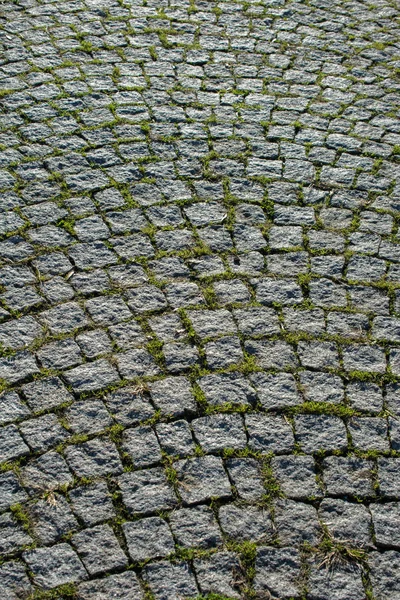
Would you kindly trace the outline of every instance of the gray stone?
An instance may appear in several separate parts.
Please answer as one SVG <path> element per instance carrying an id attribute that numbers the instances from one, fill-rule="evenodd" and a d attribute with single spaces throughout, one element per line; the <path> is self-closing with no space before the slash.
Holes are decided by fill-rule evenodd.
<path id="1" fill-rule="evenodd" d="M 219 304 L 227 305 L 233 303 L 246 303 L 250 300 L 250 296 L 249 292 L 247 288 L 242 281 L 236 279 L 228 281 L 221 281 L 214 284 L 214 289 L 217 300 Z"/>
<path id="2" fill-rule="evenodd" d="M 372 383 L 362 382 L 356 382 L 347 384 L 346 393 L 351 405 L 356 411 L 366 412 L 376 414 L 382 411 L 383 405 L 383 398 L 381 389 L 376 385 Z M 390 406 L 389 395 L 388 393 L 387 401 Z"/>
<path id="3" fill-rule="evenodd" d="M 48 414 L 41 417 L 24 421 L 20 426 L 20 430 L 25 440 L 33 451 L 43 451 L 48 450 L 58 444 L 63 442 L 69 437 L 68 433 L 64 427 L 63 428 L 54 414 Z"/>
<path id="4" fill-rule="evenodd" d="M 229 504 L 221 507 L 219 511 L 219 519 L 220 525 L 224 533 L 234 540 L 240 541 L 247 540 L 252 542 L 265 543 L 271 540 L 274 530 L 270 514 L 265 510 L 250 506 L 239 507 L 233 504 Z"/>
<path id="5" fill-rule="evenodd" d="M 246 447 L 247 441 L 243 425 L 243 421 L 241 416 L 237 414 L 230 415 L 212 415 L 193 420 L 192 425 L 195 437 L 204 451 L 208 453 L 220 451 L 227 447 L 238 449 Z"/>
<path id="6" fill-rule="evenodd" d="M 322 466 L 323 468 L 323 478 L 328 494 L 335 497 L 339 497 L 345 495 L 349 495 L 362 498 L 374 496 L 375 493 L 373 485 L 372 472 L 373 465 L 371 461 L 354 457 L 348 457 L 332 456 L 324 459 Z"/>
<path id="7" fill-rule="evenodd" d="M 45 589 L 51 589 L 55 587 L 69 583 L 74 583 L 87 579 L 87 573 L 77 555 L 68 544 L 63 543 L 51 548 L 39 548 L 22 553 L 23 557 L 33 575 L 34 582 L 41 587 Z"/>
<path id="8" fill-rule="evenodd" d="M 214 497 L 227 498 L 231 497 L 231 487 L 221 459 L 214 456 L 203 457 L 184 460 L 181 460 L 173 464 L 177 472 L 178 489 L 184 503 L 188 505 L 206 501 Z"/>
<path id="9" fill-rule="evenodd" d="M 51 377 L 29 383 L 22 386 L 22 391 L 30 408 L 35 411 L 39 411 L 46 410 L 57 407 L 58 405 L 71 402 L 73 400 L 73 396 L 69 393 L 61 381 L 58 377 Z"/>
<path id="10" fill-rule="evenodd" d="M 378 460 L 378 476 L 380 493 L 383 497 L 390 498 L 399 498 L 400 494 L 400 461 L 396 458 L 388 458 L 380 457 Z"/>
<path id="11" fill-rule="evenodd" d="M 335 369 L 339 368 L 339 358 L 336 345 L 334 343 L 326 342 L 300 342 L 298 345 L 298 352 L 301 364 L 306 368 L 325 369 L 332 368 L 330 369 Z"/>
<path id="12" fill-rule="evenodd" d="M 106 396 L 105 401 L 107 407 L 114 419 L 120 424 L 126 426 L 134 426 L 150 418 L 154 415 L 155 411 L 149 401 L 149 398 L 145 396 L 140 388 L 123 387 L 125 388 L 116 391 Z"/>
<path id="13" fill-rule="evenodd" d="M 250 405 L 256 403 L 256 394 L 254 390 L 243 376 L 233 373 L 224 373 L 220 374 L 207 375 L 198 379 L 198 384 L 205 395 L 207 402 L 213 405 L 222 405 L 226 404 L 235 405 Z"/>
<path id="14" fill-rule="evenodd" d="M 203 338 L 214 337 L 230 333 L 236 333 L 236 326 L 229 311 L 222 309 L 221 310 L 209 311 L 188 311 L 188 316 L 191 321 L 196 334 Z"/>
<path id="15" fill-rule="evenodd" d="M 178 374 L 184 371 L 188 371 L 198 363 L 199 359 L 199 353 L 196 347 L 194 347 L 188 344 L 178 343 L 165 344 L 163 351 L 165 358 L 166 367 L 169 372 Z"/>
<path id="16" fill-rule="evenodd" d="M 258 393 L 259 400 L 265 410 L 278 410 L 286 407 L 295 406 L 302 402 L 301 396 L 298 394 L 295 381 L 293 376 L 289 374 L 272 374 L 256 373 L 250 376 L 251 381 Z"/>
<path id="17" fill-rule="evenodd" d="M 101 431 L 113 425 L 114 422 L 110 415 L 106 409 L 104 403 L 100 400 L 84 400 L 75 402 L 65 412 L 65 416 L 72 431 L 79 434 L 89 434 Z"/>
<path id="18" fill-rule="evenodd" d="M 91 392 L 97 391 L 107 387 L 119 380 L 118 374 L 115 368 L 105 359 L 101 359 L 88 363 L 87 363 L 72 369 L 66 372 L 65 377 L 68 384 L 72 386 L 73 390 L 78 393 Z"/>
<path id="19" fill-rule="evenodd" d="M 107 270 L 111 281 L 117 288 L 130 288 L 145 283 L 148 279 L 147 275 L 142 267 L 136 264 L 130 263 L 123 263 L 123 264 L 112 266 Z"/>
<path id="20" fill-rule="evenodd" d="M 116 600 L 141 600 L 143 597 L 143 593 L 135 573 L 130 571 L 119 574 L 111 575 L 105 578 L 83 583 L 78 586 L 78 596 L 79 600 L 108 600 L 112 598 Z"/>
<path id="21" fill-rule="evenodd" d="M 322 490 L 317 484 L 314 458 L 307 456 L 290 456 L 272 457 L 271 466 L 275 477 L 285 495 L 294 499 L 304 499 L 308 497 L 315 497 L 317 498 L 322 496 Z"/>
<path id="22" fill-rule="evenodd" d="M 134 320 L 121 323 L 109 327 L 108 331 L 114 343 L 114 347 L 117 346 L 123 350 L 134 348 L 144 345 L 146 341 L 146 339 L 139 324 Z M 110 351 L 113 349 L 111 345 Z"/>
<path id="23" fill-rule="evenodd" d="M 170 415 L 174 417 L 180 417 L 186 414 L 192 414 L 196 412 L 197 408 L 189 382 L 185 377 L 168 377 L 150 384 L 150 393 L 155 406 L 165 415 Z"/>
<path id="24" fill-rule="evenodd" d="M 32 538 L 24 530 L 21 524 L 18 523 L 14 518 L 11 513 L 5 513 L 0 516 L 0 551 L 3 557 L 17 553 L 24 549 L 24 547 L 33 543 Z"/>
<path id="25" fill-rule="evenodd" d="M 398 600 L 400 597 L 400 552 L 390 550 L 383 553 L 375 552 L 371 552 L 369 557 L 370 575 L 374 596 L 379 600 Z"/>
<path id="26" fill-rule="evenodd" d="M 78 328 L 86 326 L 89 322 L 86 316 L 78 304 L 73 302 L 69 302 L 47 310 L 49 311 L 43 311 L 40 316 L 45 325 L 49 328 L 50 332 L 54 334 L 59 334 L 71 332 Z"/>
<path id="27" fill-rule="evenodd" d="M 237 491 L 240 498 L 247 501 L 256 501 L 262 498 L 266 491 L 264 487 L 260 464 L 255 459 L 249 458 L 233 458 L 226 461 L 226 466 L 231 480 Z"/>
<path id="28" fill-rule="evenodd" d="M 281 544 L 285 546 L 298 546 L 305 542 L 313 546 L 317 545 L 321 535 L 321 530 L 316 509 L 311 505 L 292 500 L 282 499 L 277 501 L 274 507 L 274 521 L 278 538 Z"/>
<path id="29" fill-rule="evenodd" d="M 0 358 L 0 373 L 2 373 L 2 379 L 11 384 L 22 382 L 27 378 L 36 375 L 40 372 L 34 357 L 31 353 L 25 351 L 19 352 L 14 355 Z"/>
<path id="30" fill-rule="evenodd" d="M 131 459 L 135 468 L 149 467 L 155 465 L 160 462 L 162 457 L 159 443 L 155 434 L 151 427 L 147 426 L 141 426 L 141 427 L 126 429 L 123 434 L 122 443 L 122 449 Z"/>
<path id="31" fill-rule="evenodd" d="M 385 400 L 390 412 L 396 417 L 400 416 L 400 404 L 399 400 L 400 398 L 399 394 L 400 386 L 396 384 L 390 384 L 386 386 L 386 398 Z"/>
<path id="32" fill-rule="evenodd" d="M 332 335 L 338 335 L 351 338 L 362 338 L 366 336 L 369 328 L 368 320 L 365 315 L 349 314 L 337 312 L 332 312 L 328 314 L 327 323 L 327 332 Z"/>
<path id="33" fill-rule="evenodd" d="M 114 443 L 106 439 L 96 438 L 80 444 L 72 445 L 66 448 L 65 453 L 66 459 L 73 472 L 79 477 L 85 477 L 100 476 L 109 473 L 120 473 L 122 470 L 122 466 L 118 452 Z"/>
<path id="34" fill-rule="evenodd" d="M 347 437 L 345 427 L 342 420 L 336 416 L 316 415 L 299 415 L 295 417 L 295 423 L 296 439 L 305 453 L 314 453 L 322 450 L 327 451 L 342 450 L 347 448 Z"/>
<path id="35" fill-rule="evenodd" d="M 182 508 L 171 513 L 169 523 L 178 545 L 185 548 L 195 547 L 207 549 L 222 545 L 222 536 L 213 512 L 208 506 L 195 506 L 190 508 Z"/>
<path id="36" fill-rule="evenodd" d="M 11 561 L 3 564 L 0 568 L 0 592 L 4 598 L 11 600 L 19 600 L 29 595 L 32 591 L 32 586 L 30 581 L 28 578 L 24 565 L 16 561 Z"/>
<path id="37" fill-rule="evenodd" d="M 63 370 L 80 364 L 84 361 L 79 346 L 71 339 L 65 339 L 63 340 L 56 341 L 41 347 L 41 349 L 37 352 L 37 356 L 42 366 L 48 369 Z"/>
<path id="38" fill-rule="evenodd" d="M 382 504 L 371 504 L 370 507 L 375 535 L 375 540 L 378 547 L 389 548 L 394 548 L 396 549 L 400 547 L 400 537 L 397 524 L 399 519 L 400 511 L 398 503 L 393 502 Z"/>
<path id="39" fill-rule="evenodd" d="M 312 281 L 309 286 L 311 301 L 318 307 L 325 308 L 336 307 L 338 306 L 343 307 L 347 307 L 347 300 L 346 291 L 343 285 L 335 283 L 327 279 L 322 278 L 315 281 Z"/>
<path id="40" fill-rule="evenodd" d="M 292 367 L 296 367 L 298 363 L 297 358 L 293 350 L 292 346 L 285 342 L 279 340 L 275 341 L 253 340 L 245 341 L 245 349 L 247 353 L 254 357 L 259 366 L 265 369 L 270 369 L 285 370 Z"/>
<path id="41" fill-rule="evenodd" d="M 222 594 L 230 598 L 241 598 L 240 585 L 243 577 L 240 563 L 237 555 L 232 552 L 222 552 L 212 555 L 209 559 L 197 560 L 194 561 L 194 567 L 199 587 L 202 594 Z"/>
<path id="42" fill-rule="evenodd" d="M 195 449 L 195 445 L 193 440 L 191 431 L 188 423 L 184 420 L 179 420 L 171 423 L 161 423 L 156 426 L 156 431 L 159 443 L 163 451 L 170 455 L 182 458 L 194 453 Z"/>
<path id="43" fill-rule="evenodd" d="M 257 594 L 268 594 L 282 599 L 294 597 L 298 597 L 300 592 L 299 586 L 300 568 L 300 556 L 297 550 L 290 548 L 284 548 L 280 549 L 266 546 L 258 548 L 256 558 L 255 568 L 256 572 L 254 583 L 254 588 Z"/>
<path id="44" fill-rule="evenodd" d="M 77 533 L 72 536 L 72 543 L 76 549 L 84 565 L 90 576 L 94 576 L 111 570 L 127 566 L 128 560 L 121 548 L 115 535 L 110 525 L 104 524 Z"/>
<path id="45" fill-rule="evenodd" d="M 150 327 L 159 339 L 164 342 L 178 341 L 184 338 L 186 333 L 181 320 L 177 314 L 166 314 L 158 317 L 154 317 L 148 320 Z"/>
<path id="46" fill-rule="evenodd" d="M 355 568 L 317 569 L 326 556 L 315 529 L 315 508 L 337 499 L 361 512 L 375 502 L 379 508 L 398 500 L 397 453 L 400 449 L 400 314 L 398 216 L 400 209 L 398 95 L 398 36 L 395 7 L 385 0 L 370 6 L 337 3 L 223 2 L 218 7 L 199 1 L 193 11 L 183 0 L 65 3 L 26 1 L 8 4 L 3 27 L 0 86 L 7 108 L 0 120 L 0 384 L 0 420 L 7 463 L 0 478 L 4 512 L 20 501 L 27 512 L 55 497 L 69 520 L 65 498 L 82 531 L 111 522 L 123 552 L 128 555 L 121 524 L 152 516 L 172 523 L 176 511 L 194 512 L 184 528 L 199 532 L 177 553 L 114 567 L 76 585 L 76 599 L 142 598 L 147 593 L 161 600 L 210 595 L 362 599 L 371 592 L 379 600 L 400 594 L 395 588 L 396 568 L 389 569 L 376 590 L 363 590 L 360 577 L 369 584 L 369 574 Z M 208 503 L 216 511 L 235 502 L 245 516 L 272 498 L 281 539 L 270 538 L 274 553 L 297 548 L 304 536 L 322 556 L 302 556 L 301 577 L 293 583 L 284 568 L 269 570 L 281 587 L 273 590 L 258 573 L 242 572 L 238 560 L 248 569 L 248 556 L 231 554 L 239 539 L 223 550 L 217 523 L 194 506 Z M 23 518 L 9 524 L 7 559 L 20 561 Z M 57 545 L 71 537 L 68 530 L 41 543 Z M 144 583 L 146 569 L 159 572 L 151 583 Z M 123 492 L 116 480 L 131 482 Z M 189 554 L 188 565 L 174 566 Z"/>
<path id="47" fill-rule="evenodd" d="M 168 301 L 173 309 L 184 308 L 204 304 L 204 299 L 200 289 L 196 283 L 178 282 L 168 284 L 165 288 L 165 293 Z"/>
<path id="48" fill-rule="evenodd" d="M 276 313 L 271 309 L 264 307 L 251 307 L 244 309 L 237 309 L 232 312 L 238 324 L 238 328 L 244 335 L 249 337 L 265 335 L 271 335 L 279 333 L 280 329 L 278 319 Z"/>
<path id="49" fill-rule="evenodd" d="M 206 358 L 210 369 L 221 369 L 226 368 L 243 360 L 243 355 L 239 338 L 232 336 L 219 338 L 217 341 L 206 344 L 205 346 Z"/>
<path id="50" fill-rule="evenodd" d="M 343 362 L 345 370 L 350 371 L 359 371 L 383 373 L 386 369 L 386 359 L 385 354 L 382 349 L 361 344 L 359 345 L 350 345 L 343 348 Z"/>
<path id="51" fill-rule="evenodd" d="M 21 401 L 18 395 L 14 392 L 5 392 L 0 395 L 0 424 L 3 425 L 13 421 L 17 421 L 24 418 L 30 416 L 30 412 L 28 407 Z"/>
<path id="52" fill-rule="evenodd" d="M 323 402 L 337 404 L 344 401 L 344 386 L 340 377 L 328 373 L 324 373 L 309 371 L 304 371 L 300 373 L 300 380 L 303 393 L 306 401 L 313 402 Z"/>
<path id="53" fill-rule="evenodd" d="M 116 296 L 109 296 L 103 297 L 99 297 L 90 299 L 85 303 L 85 307 L 94 322 L 98 325 L 105 326 L 112 325 L 121 321 L 126 321 L 132 317 L 131 313 L 122 299 Z"/>
<path id="54" fill-rule="evenodd" d="M 167 523 L 158 517 L 150 517 L 134 522 L 130 522 L 124 523 L 122 528 L 127 542 L 129 554 L 131 558 L 134 562 L 141 562 L 150 559 L 164 557 L 173 552 L 175 547 L 172 535 Z"/>
<path id="55" fill-rule="evenodd" d="M 16 426 L 12 424 L 3 427 L 0 431 L 0 463 L 16 459 L 30 453 L 29 447 L 25 443 Z"/>
<path id="56" fill-rule="evenodd" d="M 29 514 L 31 519 L 33 530 L 40 543 L 46 545 L 55 543 L 64 535 L 79 528 L 79 525 L 71 510 L 67 501 L 59 494 L 53 494 L 51 503 L 47 500 L 40 500 L 29 508 Z"/>
<path id="57" fill-rule="evenodd" d="M 318 335 L 325 332 L 325 323 L 323 311 L 319 309 L 309 310 L 300 310 L 289 308 L 285 308 L 283 311 L 285 326 L 291 332 L 296 332 L 300 331 L 314 335 Z"/>
<path id="58" fill-rule="evenodd" d="M 289 280 L 278 280 L 270 278 L 272 279 L 261 279 L 256 285 L 256 293 L 257 301 L 264 305 L 280 304 L 284 306 L 292 305 L 300 303 L 303 299 L 300 286 L 294 282 Z"/>
<path id="59" fill-rule="evenodd" d="M 337 565 L 332 569 L 328 569 L 320 565 L 316 561 L 311 564 L 311 569 L 308 586 L 308 592 L 307 596 L 312 600 L 360 600 L 366 597 L 362 579 L 362 572 L 358 565 Z"/>
<path id="60" fill-rule="evenodd" d="M 150 353 L 146 350 L 142 349 L 133 349 L 123 353 L 116 355 L 116 360 L 120 374 L 125 379 L 133 379 L 133 378 L 145 375 L 155 375 L 159 373 L 159 369 Z"/>
<path id="61" fill-rule="evenodd" d="M 79 272 L 73 275 L 70 281 L 73 287 L 83 295 L 87 295 L 95 293 L 100 293 L 106 290 L 109 285 L 109 280 L 105 272 L 100 269 L 95 269 L 88 272 Z"/>
<path id="62" fill-rule="evenodd" d="M 387 451 L 389 450 L 389 444 L 386 419 L 375 417 L 360 417 L 362 418 L 353 417 L 348 424 L 348 428 L 355 448 L 366 451 L 368 450 Z"/>
<path id="63" fill-rule="evenodd" d="M 168 483 L 165 474 L 160 467 L 151 469 L 124 474 L 118 478 L 118 482 L 122 495 L 122 500 L 130 514 L 147 516 L 162 510 L 167 510 L 175 505 L 177 501 L 172 489 Z"/>
<path id="64" fill-rule="evenodd" d="M 7 509 L 14 504 L 21 503 L 28 499 L 28 497 L 14 473 L 10 471 L 0 475 L 0 510 L 2 511 Z"/>
<path id="65" fill-rule="evenodd" d="M 115 517 L 115 511 L 112 503 L 111 496 L 108 490 L 106 483 L 100 481 L 90 485 L 85 485 L 77 487 L 70 491 L 69 496 L 70 496 L 72 509 L 77 516 L 81 519 L 86 526 L 92 526 L 98 523 Z"/>
<path id="66" fill-rule="evenodd" d="M 354 547 L 369 546 L 372 544 L 371 535 L 371 517 L 366 507 L 361 504 L 355 504 L 339 499 L 324 499 L 321 503 L 319 509 L 319 514 L 321 521 L 327 528 L 332 538 L 342 543 L 352 544 Z"/>
<path id="67" fill-rule="evenodd" d="M 57 452 L 48 452 L 29 462 L 21 471 L 21 479 L 23 484 L 30 492 L 35 493 L 55 490 L 62 486 L 68 485 L 74 480 L 64 459 Z"/>
<path id="68" fill-rule="evenodd" d="M 14 349 L 23 348 L 30 345 L 35 339 L 41 337 L 43 330 L 37 321 L 31 317 L 23 317 L 19 319 L 14 319 L 0 325 L 0 342 L 4 347 Z"/>
<path id="69" fill-rule="evenodd" d="M 245 420 L 249 438 L 249 446 L 252 450 L 266 453 L 273 452 L 277 454 L 289 453 L 294 447 L 294 438 L 292 428 L 284 418 L 280 416 L 272 416 L 260 414 L 247 414 Z"/>
<path id="70" fill-rule="evenodd" d="M 198 596 L 198 590 L 192 570 L 188 563 L 182 562 L 173 564 L 166 561 L 162 561 L 146 567 L 144 574 L 144 578 L 148 583 L 151 590 L 154 596 L 155 600 L 173 600 L 180 597 L 188 598 Z"/>

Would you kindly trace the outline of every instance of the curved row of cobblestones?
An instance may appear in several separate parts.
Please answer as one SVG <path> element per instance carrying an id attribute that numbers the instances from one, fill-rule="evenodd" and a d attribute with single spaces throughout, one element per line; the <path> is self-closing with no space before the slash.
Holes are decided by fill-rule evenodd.
<path id="1" fill-rule="evenodd" d="M 400 594 L 400 128 L 400 63 L 399 8 L 389 0 L 264 0 L 260 1 L 166 0 L 17 0 L 0 3 L 0 352 L 0 594 L 5 600 L 51 598 L 62 600 L 174 600 L 183 599 L 400 600 Z"/>

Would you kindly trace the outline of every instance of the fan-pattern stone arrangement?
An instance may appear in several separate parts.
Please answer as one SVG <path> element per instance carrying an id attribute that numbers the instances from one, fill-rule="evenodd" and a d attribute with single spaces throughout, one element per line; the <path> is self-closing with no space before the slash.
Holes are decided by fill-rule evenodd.
<path id="1" fill-rule="evenodd" d="M 0 4 L 0 190 L 0 597 L 5 599 L 112 600 L 254 599 L 337 600 L 399 600 L 400 596 L 400 183 L 400 63 L 399 6 L 389 0 L 226 0 L 5 0 Z"/>

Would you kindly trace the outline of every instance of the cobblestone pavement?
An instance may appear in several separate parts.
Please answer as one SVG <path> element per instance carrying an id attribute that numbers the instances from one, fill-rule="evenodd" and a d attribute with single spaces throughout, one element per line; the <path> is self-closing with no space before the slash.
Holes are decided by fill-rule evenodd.
<path id="1" fill-rule="evenodd" d="M 400 600 L 400 250 L 398 230 L 400 203 L 400 65 L 399 8 L 389 0 L 265 0 L 261 2 L 168 0 L 20 0 L 1 2 L 0 231 L 0 532 L 0 596 L 5 599 L 151 600 L 214 599 Z"/>

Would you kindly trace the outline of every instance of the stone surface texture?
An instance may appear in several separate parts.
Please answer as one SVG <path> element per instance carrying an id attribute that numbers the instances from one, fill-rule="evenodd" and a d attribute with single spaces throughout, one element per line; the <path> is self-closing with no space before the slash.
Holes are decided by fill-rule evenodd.
<path id="1" fill-rule="evenodd" d="M 400 9 L 393 0 L 1 0 L 0 11 L 0 596 L 6 600 L 60 599 L 65 600 L 400 600 Z"/>

